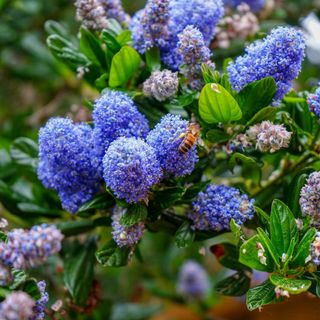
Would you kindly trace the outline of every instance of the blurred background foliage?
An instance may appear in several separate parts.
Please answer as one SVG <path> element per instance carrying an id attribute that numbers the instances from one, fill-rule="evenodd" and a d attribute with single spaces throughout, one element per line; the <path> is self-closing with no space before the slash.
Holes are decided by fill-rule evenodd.
<path id="1" fill-rule="evenodd" d="M 46 46 L 45 21 L 50 20 L 59 21 L 75 35 L 79 26 L 75 19 L 75 10 L 72 1 L 66 0 L 45 1 L 41 0 L 0 0 L 0 149 L 7 149 L 11 141 L 17 137 L 24 136 L 36 139 L 39 127 L 52 115 L 66 115 L 72 113 L 81 118 L 83 99 L 98 95 L 95 91 L 69 71 L 66 67 L 53 58 Z M 118 303 L 127 301 L 143 303 L 152 301 L 151 308 L 157 307 L 158 299 L 151 297 L 173 298 L 177 274 L 182 262 L 189 258 L 202 260 L 197 248 L 178 249 L 167 234 L 147 234 L 142 241 L 141 249 L 143 264 L 135 261 L 131 268 L 109 269 L 102 269 L 97 290 L 102 289 L 103 299 Z M 262 33 L 276 25 L 288 23 L 298 25 L 300 18 L 312 11 L 320 8 L 320 1 L 279 0 L 277 9 L 270 13 L 268 20 L 262 24 Z M 248 314 L 242 301 L 227 300 L 227 309 L 215 308 L 215 315 L 230 319 L 265 319 L 257 312 Z M 55 302 L 55 297 L 62 297 L 65 293 L 62 289 L 62 277 L 58 268 L 54 270 L 46 270 L 53 265 L 59 265 L 59 261 L 54 261 L 36 274 L 38 278 L 53 275 L 49 282 L 54 293 L 51 303 Z M 311 65 L 305 60 L 304 71 L 299 78 L 298 85 L 302 88 L 310 88 L 319 76 L 319 66 Z M 178 304 L 172 304 L 173 315 L 162 316 L 156 319 L 198 319 L 191 312 L 185 313 Z M 219 66 L 219 59 L 240 54 L 243 50 L 243 42 L 229 49 L 217 51 L 215 55 Z M 212 277 L 212 289 L 216 278 L 226 271 L 217 268 L 213 255 L 204 262 Z M 124 6 L 131 14 L 143 6 L 144 0 L 124 0 Z M 107 319 L 110 313 L 108 304 L 104 304 L 90 319 Z M 213 291 L 211 297 L 205 303 L 205 308 L 214 306 L 219 300 Z M 291 318 L 295 312 L 297 320 L 301 314 L 292 306 L 299 306 L 292 299 L 287 308 L 291 310 Z M 286 309 L 282 306 L 274 306 L 265 315 L 278 314 Z M 31 173 L 22 172 L 27 178 L 35 179 Z M 47 200 L 48 205 L 57 200 L 53 194 L 52 198 Z M 28 193 L 27 187 L 25 182 L 23 192 Z M 148 288 L 148 296 L 142 288 Z M 32 220 L 24 222 L 30 226 Z M 0 154 L 4 162 L 5 154 Z M 10 171 L 4 174 L 11 175 Z M 43 188 L 40 183 L 38 188 Z"/>

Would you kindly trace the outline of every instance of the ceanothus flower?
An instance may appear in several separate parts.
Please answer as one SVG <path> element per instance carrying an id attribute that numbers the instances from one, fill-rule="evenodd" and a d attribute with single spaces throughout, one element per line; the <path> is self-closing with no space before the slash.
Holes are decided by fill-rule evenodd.
<path id="1" fill-rule="evenodd" d="M 33 314 L 31 318 L 28 319 L 30 320 L 41 320 L 45 319 L 45 308 L 49 300 L 49 296 L 47 292 L 46 291 L 46 283 L 45 281 L 41 281 L 37 283 L 40 293 L 40 299 L 35 302 L 35 306 L 33 308 Z"/>
<path id="2" fill-rule="evenodd" d="M 9 294 L 5 299 L 5 300 L 0 303 L 0 320 L 30 320 L 33 315 L 33 308 L 35 304 L 34 300 L 26 293 L 21 291 L 16 291 Z"/>
<path id="3" fill-rule="evenodd" d="M 132 137 L 130 138 L 121 137 L 111 143 L 103 159 L 103 163 L 104 177 L 106 184 L 114 193 L 119 199 L 123 199 L 129 203 L 136 202 L 146 198 L 151 187 L 159 182 L 162 176 L 162 173 L 158 159 L 157 159 L 155 150 L 141 139 Z"/>
<path id="4" fill-rule="evenodd" d="M 320 226 L 320 172 L 314 172 L 309 175 L 305 185 L 302 188 L 300 194 L 300 199 L 299 201 L 301 209 L 303 215 L 311 217 L 313 225 Z"/>
<path id="5" fill-rule="evenodd" d="M 145 96 L 149 97 L 153 97 L 159 101 L 164 101 L 174 96 L 178 92 L 179 81 L 177 73 L 169 70 L 165 70 L 161 71 L 154 71 L 148 79 L 144 82 L 143 87 L 143 92 Z"/>
<path id="6" fill-rule="evenodd" d="M 61 243 L 63 236 L 60 231 L 53 225 L 42 224 L 38 226 L 33 226 L 30 230 L 20 229 L 14 229 L 7 234 L 7 242 L 0 242 L 0 260 L 3 264 L 19 269 L 24 269 L 42 264 L 48 257 L 57 253 L 61 250 Z"/>
<path id="7" fill-rule="evenodd" d="M 40 129 L 39 138 L 39 159 L 38 176 L 46 188 L 54 189 L 58 192 L 63 208 L 71 213 L 75 213 L 81 205 L 91 199 L 94 194 L 100 189 L 101 172 L 99 169 L 99 162 L 94 149 L 93 134 L 91 127 L 85 124 L 74 124 L 71 119 L 59 118 L 51 118 L 44 127 Z"/>
<path id="8" fill-rule="evenodd" d="M 257 149 L 262 152 L 268 152 L 272 153 L 277 151 L 283 148 L 288 148 L 292 134 L 292 132 L 288 132 L 283 124 L 279 125 L 275 124 L 269 121 L 264 121 L 259 124 L 255 125 L 251 127 L 246 131 L 246 135 L 248 136 L 249 140 L 255 143 Z"/>
<path id="9" fill-rule="evenodd" d="M 200 230 L 213 231 L 230 230 L 230 222 L 233 218 L 238 225 L 242 225 L 245 221 L 253 218 L 254 214 L 254 210 L 253 206 L 254 200 L 250 200 L 246 194 L 242 194 L 239 189 L 223 185 L 210 184 L 205 191 L 199 193 L 193 204 L 192 210 L 188 214 L 188 218 L 192 220 L 193 224 L 193 228 Z"/>
<path id="10" fill-rule="evenodd" d="M 96 151 L 101 161 L 111 142 L 120 137 L 130 137 L 145 138 L 149 130 L 148 122 L 144 116 L 138 110 L 132 99 L 127 94 L 117 91 L 111 90 L 108 91 L 95 101 L 93 113 L 93 123 L 94 121 L 93 137 Z"/>
<path id="11" fill-rule="evenodd" d="M 319 230 L 316 234 L 315 238 L 311 245 L 310 250 L 310 256 L 308 257 L 306 262 L 310 262 L 309 261 L 313 262 L 316 266 L 320 266 L 320 234 Z"/>
<path id="12" fill-rule="evenodd" d="M 193 260 L 189 260 L 184 263 L 181 268 L 179 274 L 177 288 L 177 292 L 186 298 L 192 300 L 201 300 L 205 298 L 209 291 L 210 287 L 210 281 L 208 275 L 206 271 L 200 264 Z"/>
<path id="13" fill-rule="evenodd" d="M 164 172 L 172 175 L 176 177 L 184 176 L 190 174 L 193 170 L 198 159 L 196 149 L 196 145 L 193 145 L 186 155 L 179 152 L 179 146 L 182 141 L 181 134 L 186 133 L 189 122 L 177 115 L 167 114 L 161 120 L 147 136 L 147 143 L 155 149 L 157 157 Z"/>
<path id="14" fill-rule="evenodd" d="M 273 77 L 277 85 L 277 91 L 273 101 L 276 103 L 291 89 L 291 83 L 298 75 L 301 69 L 301 65 L 305 55 L 305 42 L 303 33 L 295 28 L 289 27 L 279 27 L 272 30 L 271 34 L 267 36 L 264 40 L 257 40 L 246 48 L 245 55 L 237 58 L 235 62 L 231 62 L 227 69 L 230 77 L 230 81 L 234 90 L 239 91 L 248 84 L 266 77 Z"/>
<path id="15" fill-rule="evenodd" d="M 133 18 L 130 26 L 132 33 L 132 37 L 134 44 L 136 48 L 141 54 L 145 52 L 149 49 L 155 46 L 160 47 L 165 47 L 168 36 L 169 3 L 169 0 L 148 0 L 146 5 L 144 9 L 137 12 Z"/>
<path id="16" fill-rule="evenodd" d="M 103 7 L 107 18 L 112 18 L 118 21 L 118 22 L 128 24 L 130 21 L 130 17 L 124 10 L 122 5 L 121 0 L 99 0 L 101 3 L 102 7 Z"/>
<path id="17" fill-rule="evenodd" d="M 201 64 L 206 64 L 214 69 L 215 67 L 214 63 L 210 59 L 212 55 L 210 49 L 206 45 L 202 33 L 196 28 L 192 26 L 187 26 L 178 36 L 179 40 L 177 46 L 177 52 L 181 59 L 182 65 L 180 65 L 180 70 L 183 75 L 189 80 L 189 84 L 191 88 L 196 89 L 200 89 L 202 86 L 202 82 L 200 79 L 202 78 L 201 71 Z"/>
<path id="18" fill-rule="evenodd" d="M 308 96 L 307 101 L 311 112 L 313 112 L 319 119 L 320 117 L 320 88 L 319 86 L 313 94 L 311 92 Z"/>
<path id="19" fill-rule="evenodd" d="M 88 29 L 97 30 L 101 30 L 107 27 L 108 23 L 105 11 L 100 0 L 76 0 L 75 4 L 76 8 L 76 16 L 77 20 L 81 22 L 83 26 L 87 27 Z"/>
<path id="20" fill-rule="evenodd" d="M 125 209 L 119 208 L 121 207 L 116 206 L 113 213 L 112 220 L 113 218 L 112 227 L 112 237 L 119 247 L 132 247 L 139 242 L 143 235 L 145 230 L 145 224 L 141 221 L 129 227 L 121 225 L 120 221 L 121 217 L 125 214 Z"/>
<path id="21" fill-rule="evenodd" d="M 233 7 L 236 7 L 244 3 L 250 6 L 250 8 L 253 12 L 257 12 L 264 8 L 265 4 L 266 4 L 266 0 L 224 0 L 225 5 L 229 5 Z"/>

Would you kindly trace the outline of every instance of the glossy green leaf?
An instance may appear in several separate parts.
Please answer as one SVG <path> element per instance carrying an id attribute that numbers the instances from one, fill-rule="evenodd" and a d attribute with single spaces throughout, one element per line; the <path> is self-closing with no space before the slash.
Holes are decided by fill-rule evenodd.
<path id="1" fill-rule="evenodd" d="M 267 250 L 275 265 L 279 270 L 280 267 L 278 254 L 276 249 L 271 241 L 268 236 L 263 229 L 259 228 L 257 228 L 258 234 L 261 241 L 262 246 Z"/>
<path id="2" fill-rule="evenodd" d="M 86 211 L 101 209 L 101 210 L 110 208 L 112 206 L 115 204 L 115 200 L 114 199 L 110 194 L 106 193 L 103 194 L 99 195 L 98 195 L 84 204 L 79 208 L 78 213 L 88 212 Z"/>
<path id="3" fill-rule="evenodd" d="M 27 138 L 22 137 L 15 140 L 14 141 L 11 146 L 10 151 L 11 158 L 12 158 L 14 162 L 20 165 L 30 167 L 35 170 L 38 164 L 38 152 L 39 152 L 37 143 L 32 140 L 28 138 Z"/>
<path id="4" fill-rule="evenodd" d="M 283 290 L 287 290 L 290 294 L 299 294 L 308 290 L 311 285 L 312 284 L 310 280 L 304 279 L 285 278 L 285 277 L 275 274 L 270 275 L 270 280 L 274 286 L 282 288 Z"/>
<path id="5" fill-rule="evenodd" d="M 287 253 L 289 248 L 290 244 L 292 238 L 297 238 L 298 234 L 298 231 L 295 219 L 291 211 L 284 203 L 279 200 L 274 200 L 272 204 L 271 214 L 270 219 L 270 230 L 271 240 L 278 253 L 278 257 L 282 257 L 282 254 Z"/>
<path id="6" fill-rule="evenodd" d="M 265 305 L 272 303 L 275 299 L 276 298 L 275 291 L 275 286 L 268 280 L 262 284 L 256 287 L 251 289 L 247 292 L 246 301 L 247 306 L 250 311 L 252 311 Z"/>
<path id="7" fill-rule="evenodd" d="M 82 306 L 86 305 L 92 286 L 93 279 L 94 275 L 94 263 L 95 261 L 94 256 L 96 249 L 96 241 L 94 237 L 90 237 L 92 238 L 87 239 L 84 245 L 78 244 L 74 246 L 73 250 L 69 252 L 65 258 L 64 263 L 64 281 L 65 285 L 73 299 L 77 304 Z"/>
<path id="8" fill-rule="evenodd" d="M 199 112 L 202 119 L 206 122 L 210 124 L 215 123 L 229 123 L 233 121 L 240 120 L 242 116 L 241 110 L 237 102 L 229 92 L 225 88 L 220 85 L 216 83 L 206 84 L 202 90 L 200 94 L 199 103 Z"/>
<path id="9" fill-rule="evenodd" d="M 180 248 L 186 247 L 191 244 L 194 240 L 195 236 L 195 234 L 191 227 L 189 222 L 187 221 L 185 221 L 179 228 L 176 233 L 175 237 L 175 241 L 176 245 Z"/>
<path id="10" fill-rule="evenodd" d="M 138 69 L 140 65 L 141 59 L 138 53 L 132 48 L 128 46 L 123 46 L 119 52 L 115 54 L 113 58 L 110 71 L 109 84 L 112 88 L 120 86 L 125 84 L 134 74 Z"/>
<path id="11" fill-rule="evenodd" d="M 266 107 L 260 110 L 248 121 L 247 126 L 251 126 L 257 123 L 259 123 L 266 120 L 270 120 L 272 121 L 275 117 L 275 116 L 278 111 L 278 109 L 274 107 Z"/>
<path id="12" fill-rule="evenodd" d="M 217 129 L 211 129 L 206 133 L 206 137 L 210 142 L 219 144 L 220 143 L 226 142 L 232 137 L 225 132 L 221 130 Z"/>
<path id="13" fill-rule="evenodd" d="M 146 219 L 148 214 L 148 211 L 146 206 L 142 204 L 133 204 L 128 207 L 125 214 L 121 216 L 120 223 L 126 227 L 130 227 L 137 223 Z"/>
<path id="14" fill-rule="evenodd" d="M 219 293 L 223 295 L 230 296 L 241 296 L 245 294 L 249 289 L 250 287 L 250 283 L 251 279 L 243 272 L 239 272 L 229 277 L 218 282 L 215 287 L 215 290 Z"/>
<path id="15" fill-rule="evenodd" d="M 229 243 L 223 243 L 213 247 L 218 247 L 218 251 L 217 254 L 213 248 L 213 253 L 217 256 L 219 263 L 225 267 L 234 270 L 240 270 L 240 271 L 245 269 L 250 270 L 247 266 L 239 262 L 239 250 L 236 246 Z"/>

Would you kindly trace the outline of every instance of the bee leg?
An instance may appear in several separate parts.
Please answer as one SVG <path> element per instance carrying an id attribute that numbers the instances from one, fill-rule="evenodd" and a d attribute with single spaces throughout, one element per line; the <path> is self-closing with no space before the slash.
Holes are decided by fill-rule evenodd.
<path id="1" fill-rule="evenodd" d="M 178 136 L 180 137 L 178 137 L 173 141 L 176 141 L 180 139 L 185 137 L 187 134 L 188 133 L 183 133 Z"/>

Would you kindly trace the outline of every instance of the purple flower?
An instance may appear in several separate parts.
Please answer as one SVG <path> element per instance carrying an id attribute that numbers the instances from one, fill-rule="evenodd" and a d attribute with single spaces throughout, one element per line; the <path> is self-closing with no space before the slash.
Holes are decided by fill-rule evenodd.
<path id="1" fill-rule="evenodd" d="M 307 101 L 311 112 L 313 112 L 319 119 L 320 117 L 320 88 L 319 86 L 313 94 L 311 92 L 308 96 Z"/>
<path id="2" fill-rule="evenodd" d="M 46 283 L 45 281 L 41 281 L 37 283 L 37 284 L 40 291 L 40 295 L 41 295 L 40 299 L 35 302 L 35 306 L 33 308 L 33 316 L 28 320 L 43 320 L 45 317 L 45 308 L 49 300 L 49 296 L 47 292 L 46 291 Z"/>
<path id="3" fill-rule="evenodd" d="M 188 217 L 193 223 L 193 228 L 200 230 L 215 231 L 230 230 L 230 222 L 233 218 L 238 225 L 242 225 L 245 221 L 253 218 L 254 214 L 254 210 L 253 206 L 254 200 L 250 200 L 246 194 L 242 194 L 238 189 L 223 185 L 218 185 L 210 184 L 205 191 L 199 193 L 196 199 L 193 203 L 193 207 L 191 212 L 189 212 Z"/>

